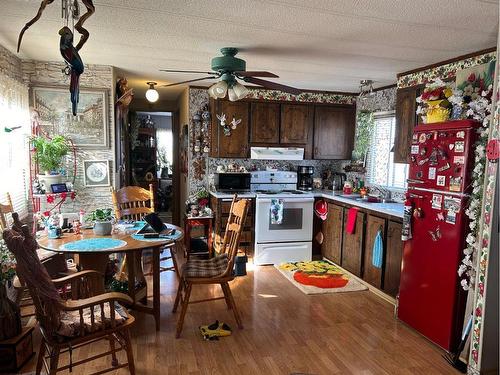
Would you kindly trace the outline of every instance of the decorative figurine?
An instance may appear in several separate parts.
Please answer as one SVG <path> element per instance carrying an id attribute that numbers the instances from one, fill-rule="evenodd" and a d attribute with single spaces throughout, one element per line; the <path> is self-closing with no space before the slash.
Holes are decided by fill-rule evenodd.
<path id="1" fill-rule="evenodd" d="M 70 89 L 73 115 L 76 116 L 79 99 L 79 78 L 84 70 L 83 60 L 81 59 L 77 50 L 73 45 L 73 34 L 68 27 L 64 26 L 59 32 L 60 37 L 60 52 L 67 65 L 67 69 L 64 70 L 66 74 L 70 75 Z"/>

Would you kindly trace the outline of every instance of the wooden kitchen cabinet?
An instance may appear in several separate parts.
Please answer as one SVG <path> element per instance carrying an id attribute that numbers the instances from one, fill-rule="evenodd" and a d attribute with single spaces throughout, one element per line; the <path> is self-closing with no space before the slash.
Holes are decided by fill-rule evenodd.
<path id="1" fill-rule="evenodd" d="M 399 291 L 401 268 L 403 249 L 403 243 L 401 239 L 402 223 L 389 220 L 387 226 L 386 254 L 385 255 L 385 268 L 383 290 L 388 294 L 394 297 L 396 297 Z"/>
<path id="2" fill-rule="evenodd" d="M 416 100 L 418 92 L 421 88 L 419 86 L 397 89 L 396 100 L 396 122 L 394 148 L 394 162 L 399 163 L 408 163 L 413 130 L 416 123 Z"/>
<path id="3" fill-rule="evenodd" d="M 383 266 L 380 268 L 375 267 L 372 262 L 374 242 L 379 231 L 381 231 L 382 237 L 384 237 L 386 221 L 385 219 L 369 214 L 366 221 L 365 234 L 364 259 L 363 274 L 363 280 L 364 280 L 379 289 L 382 289 Z"/>
<path id="4" fill-rule="evenodd" d="M 281 107 L 280 136 L 280 144 L 306 145 L 312 141 L 312 129 L 314 113 L 312 105 L 298 104 L 282 104 Z"/>
<path id="5" fill-rule="evenodd" d="M 314 144 L 313 155 L 314 159 L 342 159 L 344 160 L 351 159 L 354 144 L 356 113 L 354 106 L 315 106 L 314 129 Z"/>
<path id="6" fill-rule="evenodd" d="M 342 244 L 342 236 L 344 211 L 343 207 L 336 205 L 332 203 L 328 203 L 328 215 L 322 226 L 323 236 L 323 242 L 321 245 L 321 250 L 322 256 L 330 260 L 339 265 L 341 264 Z"/>
<path id="7" fill-rule="evenodd" d="M 249 154 L 248 136 L 249 132 L 249 102 L 240 101 L 234 102 L 223 100 L 216 100 L 211 102 L 213 110 L 212 115 L 212 139 L 211 156 L 223 158 L 247 158 Z M 226 123 L 229 125 L 233 118 L 241 121 L 234 130 L 232 128 L 230 136 L 226 136 L 215 114 L 226 114 Z"/>
<path id="8" fill-rule="evenodd" d="M 347 233 L 346 226 L 344 226 L 343 233 L 343 242 L 341 260 L 341 266 L 352 273 L 361 278 L 362 273 L 363 251 L 365 213 L 358 211 L 357 213 L 355 229 L 353 234 Z M 348 210 L 345 210 L 344 215 L 344 222 L 347 223 Z"/>
<path id="9" fill-rule="evenodd" d="M 256 102 L 251 102 L 251 113 L 250 117 L 251 121 L 250 132 L 250 142 L 253 143 L 278 144 L 280 139 L 279 135 L 280 119 L 280 103 Z"/>

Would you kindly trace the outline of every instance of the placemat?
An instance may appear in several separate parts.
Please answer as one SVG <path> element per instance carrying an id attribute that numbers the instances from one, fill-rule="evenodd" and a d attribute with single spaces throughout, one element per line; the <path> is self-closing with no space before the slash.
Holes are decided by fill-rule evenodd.
<path id="1" fill-rule="evenodd" d="M 61 250 L 78 252 L 85 251 L 92 251 L 107 250 L 119 248 L 124 246 L 128 243 L 122 240 L 110 238 L 92 238 L 88 239 L 79 240 L 67 243 L 61 246 Z"/>

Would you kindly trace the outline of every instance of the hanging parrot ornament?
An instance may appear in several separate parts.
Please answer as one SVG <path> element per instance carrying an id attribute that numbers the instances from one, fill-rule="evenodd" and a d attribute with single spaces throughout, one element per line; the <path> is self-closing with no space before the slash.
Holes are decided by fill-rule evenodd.
<path id="1" fill-rule="evenodd" d="M 77 50 L 73 45 L 73 33 L 68 27 L 64 26 L 59 32 L 60 38 L 60 52 L 66 63 L 68 68 L 67 71 L 70 76 L 70 90 L 73 116 L 76 116 L 79 99 L 79 77 L 84 71 L 84 67 L 82 59 L 81 59 Z"/>

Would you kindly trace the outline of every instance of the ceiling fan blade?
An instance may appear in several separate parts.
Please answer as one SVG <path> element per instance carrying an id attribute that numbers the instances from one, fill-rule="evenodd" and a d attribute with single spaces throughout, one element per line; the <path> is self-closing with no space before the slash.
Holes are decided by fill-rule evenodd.
<path id="1" fill-rule="evenodd" d="M 212 76 L 207 76 L 209 77 L 204 77 L 195 79 L 178 82 L 170 84 L 163 85 L 159 85 L 159 87 L 167 87 L 174 86 L 187 83 L 200 81 L 210 79 L 216 79 L 220 77 Z"/>
<path id="2" fill-rule="evenodd" d="M 252 77 L 245 77 L 244 80 L 246 82 L 255 84 L 266 88 L 275 89 L 295 95 L 298 95 L 302 93 L 302 90 L 290 86 L 284 85 L 277 83 Z"/>
<path id="3" fill-rule="evenodd" d="M 248 77 L 262 77 L 275 78 L 279 78 L 279 76 L 273 73 L 265 71 L 236 71 L 233 73 L 237 75 L 237 76 Z"/>
<path id="4" fill-rule="evenodd" d="M 215 72 L 200 71 L 190 70 L 182 70 L 164 69 L 159 69 L 159 71 L 175 73 L 187 73 L 206 74 L 218 74 Z"/>

